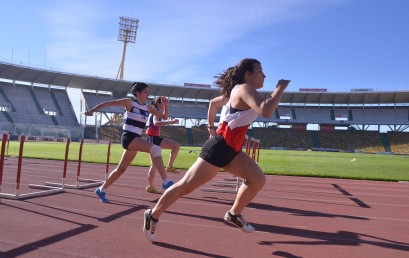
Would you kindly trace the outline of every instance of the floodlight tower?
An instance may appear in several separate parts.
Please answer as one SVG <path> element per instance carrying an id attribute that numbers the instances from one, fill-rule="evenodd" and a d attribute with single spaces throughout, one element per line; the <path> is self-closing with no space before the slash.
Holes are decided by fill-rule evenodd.
<path id="1" fill-rule="evenodd" d="M 127 43 L 135 43 L 137 30 L 138 26 L 139 20 L 137 19 L 126 17 L 119 17 L 120 21 L 119 22 L 119 26 L 118 41 L 123 41 L 124 43 L 122 58 L 118 73 L 116 78 L 119 79 L 123 80 L 124 70 L 124 66 L 126 50 Z"/>

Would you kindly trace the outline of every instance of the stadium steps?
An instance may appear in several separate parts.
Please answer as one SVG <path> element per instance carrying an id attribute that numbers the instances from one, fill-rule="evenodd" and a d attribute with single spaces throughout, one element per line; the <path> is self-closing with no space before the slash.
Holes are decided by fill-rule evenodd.
<path id="1" fill-rule="evenodd" d="M 331 109 L 330 112 L 331 120 L 334 121 L 335 119 L 335 113 L 334 109 Z"/>
<path id="2" fill-rule="evenodd" d="M 280 115 L 277 107 L 275 110 L 275 113 L 276 119 L 280 119 Z"/>
<path id="3" fill-rule="evenodd" d="M 188 145 L 191 145 L 189 146 L 193 145 L 193 137 L 192 128 L 187 128 L 185 129 L 188 142 Z"/>
<path id="4" fill-rule="evenodd" d="M 317 131 L 310 131 L 311 139 L 312 139 L 313 147 L 318 148 L 320 147 L 319 136 Z"/>
<path id="5" fill-rule="evenodd" d="M 58 109 L 58 114 L 61 116 L 63 116 L 63 113 L 59 104 L 55 95 L 55 94 L 53 90 L 50 91 L 51 95 L 51 96 L 56 108 Z"/>
<path id="6" fill-rule="evenodd" d="M 387 152 L 392 152 L 389 139 L 387 133 L 380 133 L 380 135 L 381 141 L 384 147 Z"/>
<path id="7" fill-rule="evenodd" d="M 14 121 L 10 115 L 9 115 L 8 111 L 2 111 L 2 112 L 8 121 L 9 122 L 13 123 Z"/>
<path id="8" fill-rule="evenodd" d="M 292 119 L 294 119 L 295 121 L 296 117 L 296 113 L 294 108 L 292 107 L 291 106 Z"/>
<path id="9" fill-rule="evenodd" d="M 56 116 L 50 116 L 54 124 L 57 125 L 59 124 L 56 118 L 54 117 Z"/>
<path id="10" fill-rule="evenodd" d="M 349 121 L 353 121 L 353 114 L 351 109 L 349 109 L 348 112 L 348 119 Z"/>
<path id="11" fill-rule="evenodd" d="M 32 97 L 34 101 L 36 107 L 39 113 L 40 114 L 44 114 L 44 111 L 39 102 L 38 99 L 35 94 L 33 89 L 31 87 L 29 90 Z"/>
<path id="12" fill-rule="evenodd" d="M 61 116 L 63 116 L 63 113 L 59 104 L 53 90 L 50 90 L 50 93 L 55 106 L 56 107 L 58 111 L 58 115 Z M 59 124 L 55 116 L 51 116 L 51 118 L 53 122 L 55 125 L 59 125 Z"/>
<path id="13" fill-rule="evenodd" d="M 29 89 L 29 90 L 39 114 L 44 114 L 44 110 L 39 101 L 32 88 Z M 55 117 L 54 116 L 50 116 L 50 117 L 52 120 L 54 124 L 54 125 L 58 125 L 58 123 Z"/>
<path id="14" fill-rule="evenodd" d="M 16 110 L 13 105 L 12 103 L 1 87 L 0 88 L 0 93 L 6 102 L 10 104 L 11 108 L 11 110 L 9 111 L 16 112 Z"/>

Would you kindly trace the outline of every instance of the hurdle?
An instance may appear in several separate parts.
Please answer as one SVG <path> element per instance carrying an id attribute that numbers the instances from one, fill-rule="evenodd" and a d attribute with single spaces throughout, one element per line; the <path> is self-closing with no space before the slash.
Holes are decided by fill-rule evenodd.
<path id="1" fill-rule="evenodd" d="M 210 192 L 233 193 L 237 193 L 240 187 L 244 180 L 236 176 L 232 176 L 234 177 L 230 177 L 224 178 L 224 181 L 218 181 L 215 182 L 211 185 L 215 186 L 224 187 L 234 188 L 236 189 L 216 188 L 202 188 L 201 190 L 206 192 Z M 246 154 L 250 156 L 257 164 L 259 160 L 260 150 L 260 140 L 246 135 L 245 138 Z"/>
<path id="2" fill-rule="evenodd" d="M 8 156 L 9 147 L 10 137 L 10 131 L 1 131 L 0 134 L 2 135 L 7 134 L 8 136 L 6 149 L 5 154 L 5 158 L 3 159 L 7 160 Z"/>
<path id="3" fill-rule="evenodd" d="M 42 185 L 29 184 L 29 188 L 38 189 L 42 191 L 33 192 L 22 194 L 20 194 L 20 187 L 22 166 L 23 158 L 23 154 L 24 144 L 26 140 L 26 136 L 22 135 L 19 136 L 20 144 L 19 149 L 17 170 L 16 177 L 16 181 L 15 192 L 14 194 L 4 193 L 0 192 L 0 198 L 11 199 L 23 199 L 42 196 L 54 194 L 64 192 L 64 189 L 61 187 L 54 187 L 50 186 Z M 4 153 L 6 138 L 4 133 L 3 136 L 1 152 L 0 177 L 1 179 L 2 177 L 4 165 Z M 65 160 L 64 164 L 63 173 L 66 173 L 66 166 L 70 141 L 69 139 L 60 139 L 58 140 L 66 142 L 66 149 Z M 37 137 L 29 136 L 27 141 L 51 141 L 50 138 L 42 137 Z M 0 179 L 0 187 L 3 180 Z"/>
<path id="4" fill-rule="evenodd" d="M 84 139 L 80 139 L 79 143 L 80 143 L 78 159 L 78 163 L 76 177 L 76 182 L 74 185 L 65 183 L 65 175 L 64 175 L 62 184 L 58 183 L 50 182 L 46 182 L 45 185 L 50 186 L 61 187 L 71 189 L 83 189 L 93 187 L 97 187 L 103 184 L 106 179 L 107 179 L 109 171 L 110 154 L 111 144 L 112 142 L 109 140 L 102 140 Z M 81 178 L 81 169 L 82 159 L 83 147 L 84 143 L 97 144 L 107 144 L 107 156 L 104 176 L 104 180 L 100 180 L 92 179 Z M 85 184 L 81 184 L 82 181 Z"/>
<path id="5" fill-rule="evenodd" d="M 2 136 L 1 152 L 0 163 L 0 195 L 2 191 L 1 192 L 3 173 L 4 166 L 5 154 L 6 142 L 7 142 L 9 138 L 9 134 L 7 134 L 3 133 Z"/>

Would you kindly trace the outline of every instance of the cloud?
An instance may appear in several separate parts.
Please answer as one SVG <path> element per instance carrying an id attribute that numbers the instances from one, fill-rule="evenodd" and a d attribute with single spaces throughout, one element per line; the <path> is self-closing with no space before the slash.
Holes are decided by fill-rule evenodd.
<path id="1" fill-rule="evenodd" d="M 214 0 L 203 2 L 183 0 L 162 1 L 130 2 L 123 3 L 136 6 L 136 15 L 140 21 L 135 44 L 128 44 L 125 65 L 125 79 L 181 83 L 187 81 L 201 83 L 208 83 L 212 81 L 212 76 L 221 71 L 217 64 L 233 60 L 235 64 L 237 58 L 251 52 L 252 42 L 257 39 L 264 41 L 270 36 L 262 29 L 291 20 L 297 19 L 317 10 L 330 7 L 343 1 L 303 1 L 299 0 L 277 1 L 241 1 Z M 112 1 L 59 1 L 51 4 L 46 10 L 50 40 L 47 49 L 47 58 L 52 66 L 68 71 L 110 77 L 116 76 L 122 53 L 122 45 L 116 38 L 118 27 L 117 18 L 113 15 L 120 12 Z M 222 55 L 233 50 L 242 52 L 234 52 L 235 59 L 228 54 Z M 217 70 L 208 71 L 213 65 Z M 237 45 L 244 46 L 238 50 Z M 111 26 L 105 26 L 110 22 Z M 228 67 L 224 64 L 223 69 Z"/>

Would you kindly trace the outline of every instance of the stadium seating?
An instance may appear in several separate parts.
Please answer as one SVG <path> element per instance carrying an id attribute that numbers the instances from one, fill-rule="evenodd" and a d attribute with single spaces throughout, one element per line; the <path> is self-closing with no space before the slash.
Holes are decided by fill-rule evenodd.
<path id="1" fill-rule="evenodd" d="M 121 140 L 122 128 L 117 126 L 106 126 L 102 125 L 100 128 L 100 135 L 101 135 L 100 139 L 105 140 L 111 140 L 112 142 L 119 143 Z M 94 135 L 92 136 L 95 136 L 95 126 L 92 131 L 94 132 Z"/>
<path id="2" fill-rule="evenodd" d="M 385 152 L 385 148 L 381 141 L 380 135 L 378 132 L 370 131 L 353 131 L 339 130 L 341 131 L 327 132 L 319 132 L 319 140 L 321 148 L 330 148 L 342 150 L 361 150 L 365 152 Z"/>
<path id="3" fill-rule="evenodd" d="M 208 139 L 209 139 L 209 132 L 206 125 L 204 126 L 199 126 L 201 127 L 193 126 L 192 127 L 192 132 L 193 144 L 191 145 L 198 146 L 202 146 L 204 142 Z"/>
<path id="4" fill-rule="evenodd" d="M 5 94 L 8 98 L 14 108 L 15 109 L 8 112 L 14 123 L 19 123 L 40 124 L 49 125 L 54 125 L 54 123 L 48 114 L 41 113 L 34 100 L 31 93 L 31 86 L 23 85 L 17 85 L 7 84 L 3 83 L 1 86 Z"/>
<path id="5" fill-rule="evenodd" d="M 37 135 L 53 137 L 80 137 L 82 133 L 77 120 L 72 106 L 65 89 L 57 89 L 40 86 L 17 84 L 1 81 L 0 84 L 0 107 L 3 107 L 0 117 L 0 122 L 1 130 L 8 131 L 16 135 L 24 134 L 29 135 Z M 55 96 L 52 95 L 55 91 Z"/>
<path id="6" fill-rule="evenodd" d="M 266 148 L 271 148 L 273 147 L 291 149 L 309 149 L 313 147 L 312 139 L 308 131 L 302 131 L 300 132 L 289 129 L 272 128 L 270 127 L 266 128 L 254 127 L 250 130 L 252 131 L 252 136 L 257 139 L 261 139 L 261 147 Z"/>
<path id="7" fill-rule="evenodd" d="M 59 111 L 61 112 L 55 117 L 58 122 L 58 125 L 67 126 L 73 126 L 75 127 L 79 125 L 76 116 L 71 102 L 65 90 L 51 89 L 51 97 L 53 97 Z"/>
<path id="8" fill-rule="evenodd" d="M 103 102 L 108 101 L 114 100 L 117 99 L 111 96 L 112 95 L 104 94 L 99 94 L 88 92 L 83 92 L 83 94 L 87 108 L 87 110 L 92 108 L 97 105 Z M 110 107 L 102 110 L 100 111 L 102 112 L 111 113 L 115 113 L 120 114 L 124 113 L 124 108 L 122 107 Z"/>
<path id="9" fill-rule="evenodd" d="M 207 119 L 208 104 L 206 103 L 185 102 L 173 101 L 174 100 L 170 101 L 169 110 L 169 114 L 173 117 L 181 118 L 200 119 Z"/>
<path id="10" fill-rule="evenodd" d="M 180 143 L 180 145 L 188 145 L 188 141 L 186 133 L 185 127 L 181 126 L 164 126 L 162 127 L 161 128 L 161 135 L 163 138 L 167 138 L 172 139 Z"/>
<path id="11" fill-rule="evenodd" d="M 404 132 L 388 132 L 388 136 L 390 140 L 392 152 L 398 154 L 409 154 L 409 134 Z"/>
<path id="12" fill-rule="evenodd" d="M 313 106 L 309 105 L 297 106 L 286 105 L 280 105 L 274 114 L 268 118 L 259 117 L 249 133 L 254 137 L 261 139 L 262 148 L 269 148 L 274 147 L 292 149 L 310 149 L 314 147 L 327 148 L 343 150 L 360 150 L 366 152 L 380 152 L 391 151 L 398 154 L 409 154 L 408 132 L 398 132 L 383 134 L 375 131 L 355 130 L 337 130 L 333 132 L 309 131 L 294 131 L 290 129 L 267 127 L 273 123 L 284 125 L 293 124 L 324 124 L 346 126 L 350 124 L 355 128 L 366 129 L 366 125 L 407 125 L 409 121 L 409 111 L 407 106 L 339 106 Z M 82 137 L 84 132 L 78 122 L 71 102 L 64 88 L 42 86 L 38 85 L 16 84 L 0 80 L 0 129 L 15 134 L 58 136 Z M 169 107 L 169 115 L 174 118 L 181 118 L 194 120 L 194 124 L 198 124 L 207 119 L 208 102 L 176 99 L 171 99 Z M 175 139 L 182 145 L 190 145 L 201 146 L 208 138 L 208 132 L 206 127 L 198 127 L 186 128 L 182 126 L 167 126 L 162 128 L 163 137 Z M 117 99 L 120 95 L 116 94 L 89 92 L 83 92 L 86 108 L 90 108 L 102 102 Z M 120 127 L 102 126 L 100 134 L 101 138 L 109 138 L 116 142 L 120 140 Z M 111 107 L 101 111 L 113 114 L 122 114 L 124 110 L 120 107 Z M 95 131 L 89 135 L 95 138 Z M 71 128 L 78 128 L 74 132 Z"/>

